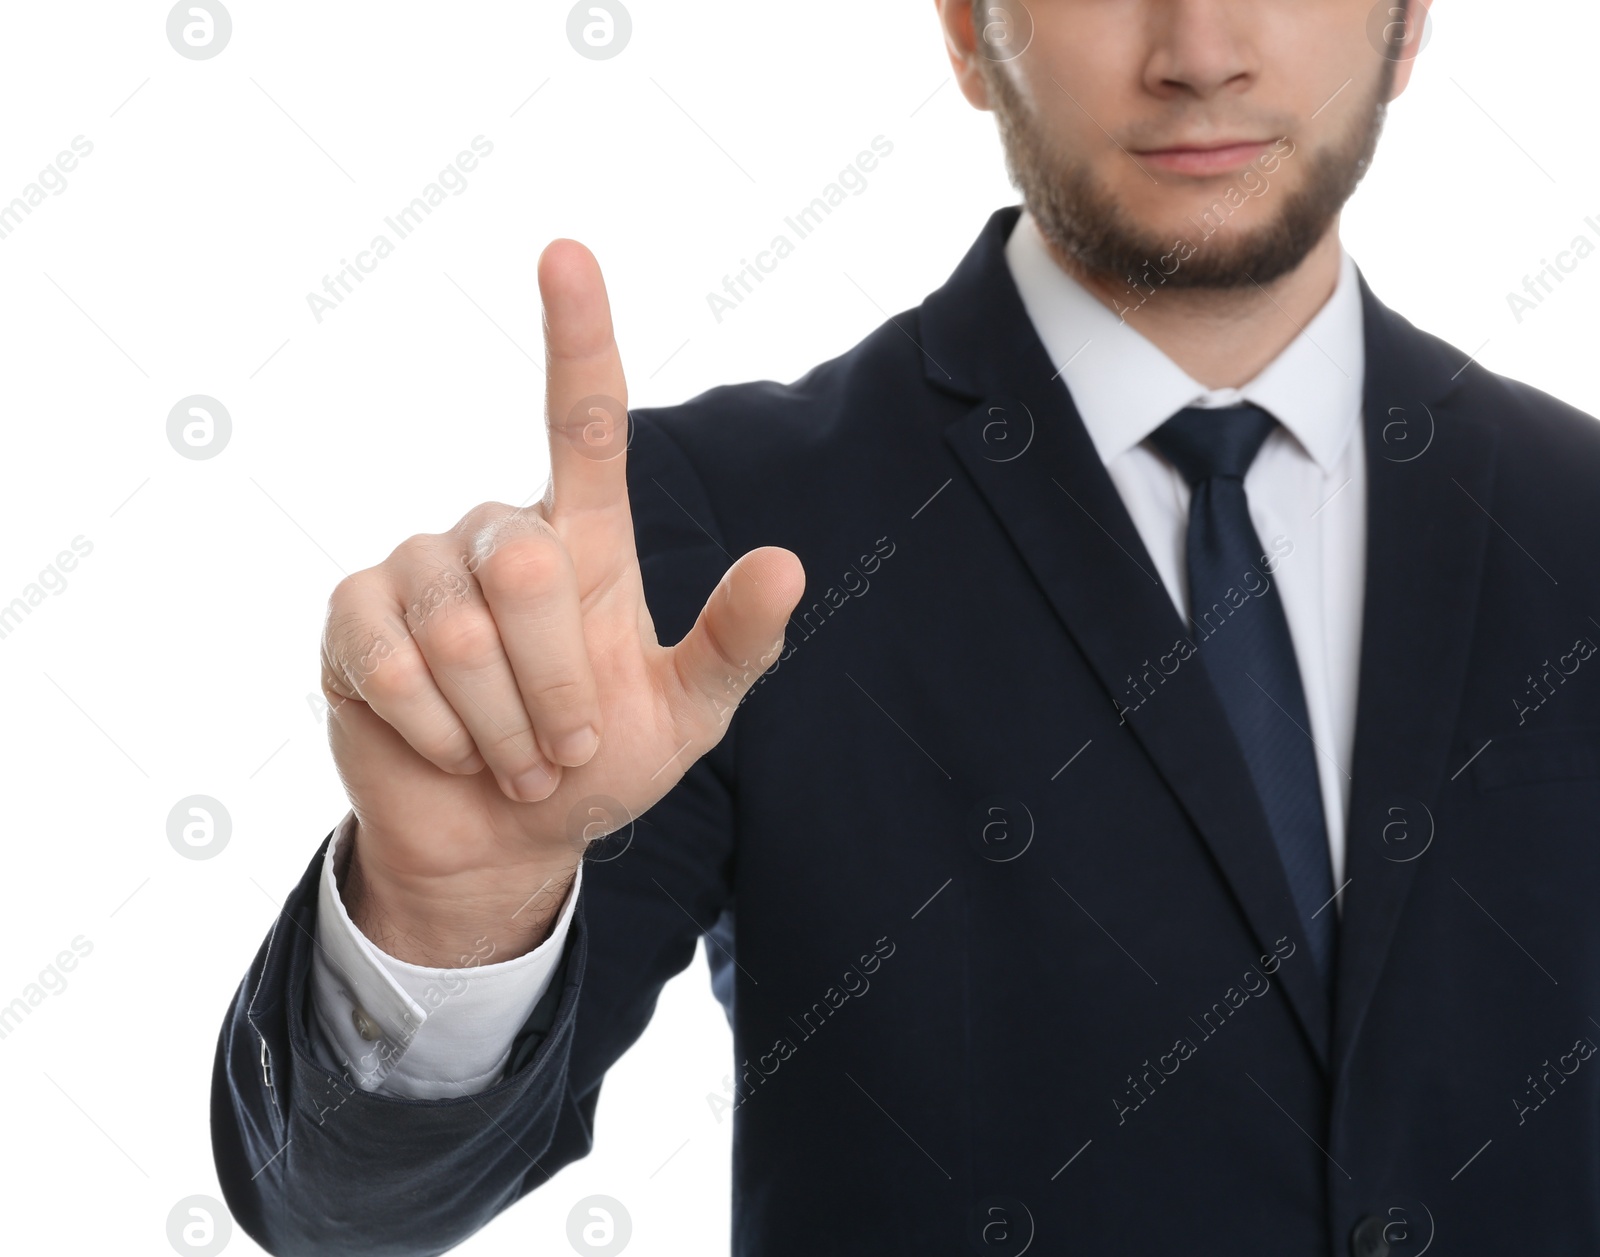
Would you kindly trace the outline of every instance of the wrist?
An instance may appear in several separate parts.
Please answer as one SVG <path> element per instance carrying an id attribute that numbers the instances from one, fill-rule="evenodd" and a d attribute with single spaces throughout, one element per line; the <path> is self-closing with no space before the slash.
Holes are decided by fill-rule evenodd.
<path id="1" fill-rule="evenodd" d="M 503 868 L 472 870 L 444 876 L 412 877 L 385 864 L 374 852 L 376 845 L 357 823 L 334 871 L 340 897 L 356 928 L 384 953 L 408 963 L 431 968 L 452 969 L 502 962 L 528 953 L 547 939 L 566 902 L 577 871 L 578 857 Z"/>

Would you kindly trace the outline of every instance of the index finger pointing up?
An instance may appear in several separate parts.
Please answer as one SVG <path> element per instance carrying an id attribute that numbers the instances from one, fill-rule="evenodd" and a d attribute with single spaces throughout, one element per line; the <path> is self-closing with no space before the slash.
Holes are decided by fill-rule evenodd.
<path id="1" fill-rule="evenodd" d="M 627 440 L 626 385 L 613 330 L 607 294 L 598 263 L 588 249 L 574 240 L 558 239 L 546 247 L 538 263 L 547 362 L 546 419 L 550 447 L 553 515 L 626 507 L 625 454 Z"/>

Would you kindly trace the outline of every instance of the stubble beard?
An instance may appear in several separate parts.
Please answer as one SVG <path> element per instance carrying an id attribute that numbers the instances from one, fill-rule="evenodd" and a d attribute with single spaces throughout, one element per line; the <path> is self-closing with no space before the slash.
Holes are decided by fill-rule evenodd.
<path id="1" fill-rule="evenodd" d="M 984 61 L 981 66 L 1003 143 L 1008 173 L 1047 242 L 1067 264 L 1108 285 L 1135 279 L 1184 241 L 1184 262 L 1163 279 L 1168 288 L 1228 290 L 1267 284 L 1296 269 L 1325 235 L 1369 169 L 1384 122 L 1393 66 L 1387 66 L 1376 91 L 1346 134 L 1312 152 L 1296 151 L 1287 160 L 1306 164 L 1308 173 L 1281 195 L 1271 183 L 1261 198 L 1278 197 L 1278 210 L 1267 223 L 1248 231 L 1226 227 L 1211 234 L 1193 219 L 1175 236 L 1160 236 L 1137 227 L 1109 189 L 1096 181 L 1086 167 L 1055 147 L 1002 65 Z"/>

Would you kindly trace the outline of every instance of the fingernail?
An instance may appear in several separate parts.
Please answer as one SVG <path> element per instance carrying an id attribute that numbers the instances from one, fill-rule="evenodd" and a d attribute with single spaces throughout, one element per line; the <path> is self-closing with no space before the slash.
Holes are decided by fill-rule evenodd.
<path id="1" fill-rule="evenodd" d="M 568 734 L 556 741 L 553 748 L 556 760 L 564 765 L 576 767 L 588 762 L 598 748 L 600 736 L 592 726 L 585 727 Z"/>
<path id="2" fill-rule="evenodd" d="M 555 787 L 555 780 L 551 773 L 541 765 L 535 765 L 514 778 L 512 783 L 519 798 L 528 802 L 541 801 L 552 793 Z"/>

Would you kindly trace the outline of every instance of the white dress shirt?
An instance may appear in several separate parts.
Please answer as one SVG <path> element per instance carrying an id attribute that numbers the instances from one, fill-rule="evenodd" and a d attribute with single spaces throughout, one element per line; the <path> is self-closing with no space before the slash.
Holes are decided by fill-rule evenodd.
<path id="1" fill-rule="evenodd" d="M 1007 263 L 1031 322 L 1059 373 L 1182 619 L 1188 620 L 1185 544 L 1190 492 L 1182 476 L 1144 442 L 1151 433 L 1180 409 L 1255 403 L 1279 419 L 1244 478 L 1251 518 L 1266 550 L 1280 537 L 1290 546 L 1275 572 L 1305 691 L 1336 887 L 1342 888 L 1363 603 L 1366 482 L 1361 417 L 1365 361 L 1362 311 L 1354 262 L 1343 252 L 1335 293 L 1278 357 L 1241 389 L 1208 390 L 1055 265 L 1030 214 L 1023 212 L 1006 246 Z M 362 1089 L 412 1098 L 444 1098 L 483 1090 L 501 1078 L 515 1035 L 547 988 L 564 946 L 581 882 L 581 868 L 549 939 L 521 958 L 454 969 L 425 969 L 390 957 L 359 933 L 340 900 L 334 870 L 355 823 L 348 815 L 331 842 L 322 870 L 313 972 L 314 1045 L 325 1066 L 347 1071 Z"/>
<path id="2" fill-rule="evenodd" d="M 1054 264 L 1033 217 L 1024 211 L 1007 243 L 1006 256 L 1027 313 L 1067 389 L 1181 617 L 1188 623 L 1185 547 L 1190 491 L 1183 477 L 1144 441 L 1179 409 L 1255 403 L 1279 420 L 1246 474 L 1244 483 L 1253 525 L 1266 550 L 1281 536 L 1293 546 L 1275 572 L 1303 683 L 1319 775 L 1335 888 L 1343 886 L 1345 815 L 1348 808 L 1364 587 L 1366 482 L 1361 417 L 1365 366 L 1363 317 L 1355 265 L 1343 250 L 1335 293 L 1267 368 L 1239 389 L 1208 390 Z"/>

